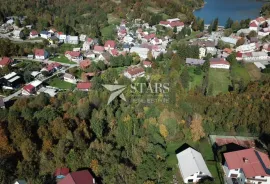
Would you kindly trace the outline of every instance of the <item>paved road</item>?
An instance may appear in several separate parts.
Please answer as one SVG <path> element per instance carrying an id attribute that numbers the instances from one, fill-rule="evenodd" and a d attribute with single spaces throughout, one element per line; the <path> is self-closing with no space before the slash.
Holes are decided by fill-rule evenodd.
<path id="1" fill-rule="evenodd" d="M 62 69 L 56 72 L 52 75 L 40 81 L 43 82 L 44 82 L 50 79 L 59 74 L 64 73 L 71 68 L 78 66 L 76 65 L 71 65 L 65 69 Z M 15 97 L 19 97 L 21 95 L 22 89 L 22 88 L 20 89 L 16 92 L 4 98 L 3 97 L 4 102 L 6 102 L 10 100 Z"/>
<path id="2" fill-rule="evenodd" d="M 17 42 L 21 43 L 23 42 L 26 43 L 40 43 L 44 41 L 41 39 L 37 39 L 33 40 L 29 39 L 25 40 L 14 38 L 9 36 L 12 32 L 5 34 L 0 33 L 0 38 L 12 40 L 10 41 L 15 42 L 19 43 Z"/>

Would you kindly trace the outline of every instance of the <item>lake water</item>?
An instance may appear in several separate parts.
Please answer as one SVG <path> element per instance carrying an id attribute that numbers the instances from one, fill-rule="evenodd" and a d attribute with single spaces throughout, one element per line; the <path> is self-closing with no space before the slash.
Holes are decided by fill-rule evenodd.
<path id="1" fill-rule="evenodd" d="M 253 19 L 259 16 L 259 13 L 264 3 L 265 2 L 253 0 L 205 0 L 206 3 L 204 7 L 200 9 L 195 11 L 194 14 L 197 17 L 203 18 L 205 20 L 205 24 L 210 24 L 212 20 L 214 20 L 217 16 L 219 19 L 219 25 L 225 25 L 228 18 L 230 17 L 234 20 L 238 20 L 238 21 L 249 18 Z"/>

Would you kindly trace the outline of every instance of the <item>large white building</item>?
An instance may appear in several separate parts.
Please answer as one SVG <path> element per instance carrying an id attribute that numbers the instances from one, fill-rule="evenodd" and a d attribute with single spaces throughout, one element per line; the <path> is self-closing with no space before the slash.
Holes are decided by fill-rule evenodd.
<path id="1" fill-rule="evenodd" d="M 137 78 L 142 77 L 143 77 L 145 76 L 145 72 L 143 68 L 139 67 L 133 67 L 129 68 L 124 72 L 124 76 L 133 81 Z"/>
<path id="2" fill-rule="evenodd" d="M 236 48 L 236 52 L 246 53 L 247 52 L 252 52 L 256 50 L 256 44 L 255 43 L 252 43 L 248 44 L 239 46 Z"/>
<path id="3" fill-rule="evenodd" d="M 187 149 L 181 152 L 176 155 L 177 157 L 179 169 L 181 174 L 184 181 L 184 183 L 196 183 L 200 180 L 206 178 L 212 177 L 211 173 L 210 173 L 204 160 L 201 154 L 197 151 L 191 148 L 187 148 Z"/>
<path id="4" fill-rule="evenodd" d="M 140 56 L 141 60 L 143 60 L 147 59 L 147 55 L 149 51 L 149 49 L 147 48 L 136 47 L 132 47 L 130 50 L 130 53 L 136 53 Z"/>
<path id="5" fill-rule="evenodd" d="M 225 163 L 223 167 L 226 177 L 230 178 L 234 178 L 240 184 L 250 183 L 251 184 L 270 184 L 270 161 L 267 154 L 263 153 L 252 148 L 248 149 L 246 149 L 232 152 L 224 153 Z"/>

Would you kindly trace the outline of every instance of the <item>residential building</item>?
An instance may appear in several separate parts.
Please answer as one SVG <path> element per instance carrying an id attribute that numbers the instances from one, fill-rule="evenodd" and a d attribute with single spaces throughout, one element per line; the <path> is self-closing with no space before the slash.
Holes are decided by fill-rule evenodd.
<path id="1" fill-rule="evenodd" d="M 2 77 L 4 78 L 1 79 L 2 81 L 3 88 L 4 87 L 7 89 L 12 89 L 17 87 L 22 83 L 22 79 L 21 76 L 17 75 L 17 73 L 13 72 L 10 73 Z"/>
<path id="2" fill-rule="evenodd" d="M 126 35 L 125 37 L 124 35 L 123 42 L 129 44 L 135 43 L 134 42 L 134 38 L 132 36 L 128 35 Z"/>
<path id="3" fill-rule="evenodd" d="M 175 28 L 176 26 L 177 32 L 180 32 L 184 26 L 184 23 L 179 21 L 181 20 L 177 18 L 174 19 L 168 19 L 165 21 L 160 21 L 159 25 L 169 28 Z"/>
<path id="4" fill-rule="evenodd" d="M 268 155 L 262 152 L 256 150 L 252 148 L 248 149 L 246 149 L 232 152 L 224 153 L 225 162 L 223 166 L 223 167 L 226 177 L 231 178 L 235 178 L 239 184 L 244 184 L 248 183 L 257 184 L 270 184 L 270 161 Z"/>
<path id="5" fill-rule="evenodd" d="M 259 27 L 257 23 L 253 21 L 253 23 L 252 21 L 249 25 L 249 29 L 252 31 L 254 31 L 258 32 L 259 28 Z"/>
<path id="6" fill-rule="evenodd" d="M 40 34 L 41 37 L 45 39 L 47 39 L 51 37 L 51 33 L 50 33 L 47 31 L 41 31 Z"/>
<path id="7" fill-rule="evenodd" d="M 31 39 L 36 38 L 39 36 L 37 31 L 36 30 L 32 30 L 30 33 L 30 37 Z"/>
<path id="8" fill-rule="evenodd" d="M 62 66 L 60 63 L 54 62 L 55 63 L 51 63 L 42 69 L 41 72 L 43 71 L 47 71 L 50 75 L 51 74 L 60 69 Z"/>
<path id="9" fill-rule="evenodd" d="M 96 56 L 94 52 L 92 51 L 88 51 L 84 53 L 84 56 L 87 58 L 94 59 Z"/>
<path id="10" fill-rule="evenodd" d="M 256 44 L 255 43 L 252 43 L 243 45 L 237 47 L 235 51 L 238 52 L 244 53 L 251 52 L 255 51 L 256 49 Z"/>
<path id="11" fill-rule="evenodd" d="M 82 56 L 81 52 L 77 51 L 66 51 L 65 53 L 65 57 L 66 57 L 70 60 L 78 63 L 79 62 L 82 60 L 83 60 L 83 56 Z"/>
<path id="12" fill-rule="evenodd" d="M 35 59 L 42 60 L 47 59 L 49 56 L 49 54 L 46 50 L 42 49 L 35 49 L 35 54 L 34 52 L 35 58 Z"/>
<path id="13" fill-rule="evenodd" d="M 56 36 L 57 38 L 58 36 L 59 41 L 63 43 L 63 41 L 64 43 L 67 38 L 67 35 L 61 32 L 59 32 L 55 34 Z"/>
<path id="14" fill-rule="evenodd" d="M 81 69 L 85 69 L 89 67 L 90 67 L 91 63 L 91 60 L 87 59 L 86 60 L 82 60 L 80 63 L 80 65 Z"/>
<path id="15" fill-rule="evenodd" d="M 223 58 L 213 58 L 211 59 L 210 60 L 210 68 L 214 68 L 225 69 L 229 69 L 230 67 L 230 63 Z"/>
<path id="16" fill-rule="evenodd" d="M 190 58 L 186 58 L 186 64 L 191 65 L 203 65 L 205 61 L 205 60 Z"/>
<path id="17" fill-rule="evenodd" d="M 211 53 L 209 54 L 216 55 L 217 53 L 217 48 L 213 47 L 206 47 L 206 50 L 208 54 Z"/>
<path id="18" fill-rule="evenodd" d="M 145 75 L 145 72 L 143 68 L 139 67 L 132 67 L 128 68 L 125 72 L 124 70 L 124 76 L 133 81 L 137 78 L 142 77 L 146 76 Z"/>
<path id="19" fill-rule="evenodd" d="M 141 60 L 143 60 L 147 59 L 147 55 L 150 50 L 147 48 L 135 47 L 131 47 L 130 52 L 130 53 L 134 53 L 138 54 Z"/>
<path id="20" fill-rule="evenodd" d="M 39 88 L 42 83 L 42 82 L 38 80 L 34 80 L 36 81 L 33 81 L 30 83 L 24 86 L 22 90 L 22 95 L 28 96 L 34 94 Z"/>
<path id="21" fill-rule="evenodd" d="M 54 174 L 54 176 L 58 179 L 62 179 L 67 175 L 68 175 L 70 171 L 69 168 L 60 168 L 56 169 L 56 170 Z"/>
<path id="22" fill-rule="evenodd" d="M 68 73 L 65 73 L 63 77 L 64 77 L 64 81 L 67 82 L 74 84 L 76 84 L 77 80 L 76 80 L 75 76 L 72 75 Z"/>
<path id="23" fill-rule="evenodd" d="M 50 35 L 53 35 L 58 31 L 54 28 L 51 28 L 48 32 L 52 34 Z"/>
<path id="24" fill-rule="evenodd" d="M 89 38 L 88 37 L 84 43 L 83 42 L 83 46 L 82 50 L 85 51 L 89 51 L 91 46 L 92 44 L 93 46 L 93 39 Z"/>
<path id="25" fill-rule="evenodd" d="M 233 45 L 237 45 L 236 44 L 238 40 L 237 38 L 227 37 L 221 37 L 221 40 L 226 43 Z"/>
<path id="26" fill-rule="evenodd" d="M 11 58 L 7 57 L 3 57 L 0 61 L 0 67 L 2 68 L 9 65 L 13 63 L 13 60 Z"/>
<path id="27" fill-rule="evenodd" d="M 257 68 L 261 69 L 265 69 L 266 67 L 266 66 L 259 62 L 254 62 L 254 64 Z"/>
<path id="28" fill-rule="evenodd" d="M 85 42 L 86 40 L 86 38 L 87 36 L 83 34 L 81 34 L 79 38 L 79 39 L 81 42 Z"/>
<path id="29" fill-rule="evenodd" d="M 85 170 L 81 170 L 83 171 L 78 171 L 70 173 L 63 179 L 57 184 L 96 184 L 95 180 L 92 175 L 91 175 L 89 171 Z"/>
<path id="30" fill-rule="evenodd" d="M 205 57 L 206 55 L 206 49 L 201 47 L 200 49 L 199 47 L 199 58 L 201 59 Z"/>
<path id="31" fill-rule="evenodd" d="M 98 58 L 99 60 L 104 61 L 105 64 L 109 64 L 111 56 L 112 55 L 108 52 L 104 52 L 103 54 L 102 52 Z"/>
<path id="32" fill-rule="evenodd" d="M 72 44 L 76 45 L 79 44 L 79 40 L 78 36 L 72 36 L 68 35 L 66 38 L 65 43 Z"/>
<path id="33" fill-rule="evenodd" d="M 211 173 L 210 173 L 204 160 L 201 154 L 202 153 L 200 153 L 192 148 L 188 148 L 177 154 L 178 166 L 182 177 L 184 181 L 184 183 L 196 183 L 200 181 L 201 179 L 210 178 L 212 177 Z"/>
<path id="34" fill-rule="evenodd" d="M 150 61 L 143 61 L 143 66 L 146 68 L 152 68 L 153 63 Z"/>
<path id="35" fill-rule="evenodd" d="M 109 50 L 109 52 L 113 57 L 114 55 L 114 57 L 119 55 L 119 53 L 117 49 L 111 49 L 113 50 Z"/>
<path id="36" fill-rule="evenodd" d="M 243 53 L 242 55 L 242 59 L 247 62 L 263 61 L 267 61 L 269 58 L 267 53 L 262 51 L 260 52 L 255 52 Z"/>
<path id="37" fill-rule="evenodd" d="M 116 42 L 112 40 L 109 40 L 105 42 L 104 49 L 108 51 L 108 50 L 113 49 L 117 48 L 116 47 Z"/>
<path id="38" fill-rule="evenodd" d="M 81 83 L 77 83 L 77 89 L 81 91 L 89 91 L 91 89 L 92 85 L 92 83 L 88 82 L 79 82 Z"/>
<path id="39" fill-rule="evenodd" d="M 105 50 L 103 46 L 99 46 L 98 45 L 94 46 L 94 48 L 93 52 L 96 54 L 100 54 L 104 52 Z"/>

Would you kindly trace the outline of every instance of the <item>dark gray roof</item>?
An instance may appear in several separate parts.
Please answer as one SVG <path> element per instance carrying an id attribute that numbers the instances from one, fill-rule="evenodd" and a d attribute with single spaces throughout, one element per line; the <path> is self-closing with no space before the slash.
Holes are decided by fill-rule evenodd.
<path id="1" fill-rule="evenodd" d="M 190 58 L 186 58 L 186 64 L 195 65 L 202 65 L 205 61 L 205 60 Z"/>

